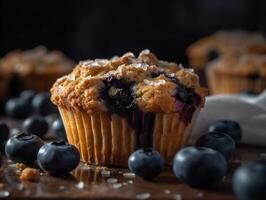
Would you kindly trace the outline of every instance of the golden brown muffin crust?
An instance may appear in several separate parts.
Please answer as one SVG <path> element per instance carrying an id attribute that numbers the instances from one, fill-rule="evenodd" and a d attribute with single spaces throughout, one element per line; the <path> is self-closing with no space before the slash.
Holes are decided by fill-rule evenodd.
<path id="1" fill-rule="evenodd" d="M 138 57 L 135 57 L 133 53 L 127 53 L 120 57 L 114 57 L 109 60 L 105 59 L 99 59 L 83 61 L 78 64 L 73 71 L 73 72 L 57 80 L 51 90 L 52 95 L 51 99 L 56 105 L 73 109 L 83 110 L 88 113 L 95 112 L 103 112 L 108 110 L 108 109 L 100 97 L 100 93 L 103 87 L 105 87 L 104 82 L 108 77 L 113 77 L 116 79 L 125 81 L 133 84 L 132 88 L 138 107 L 146 112 L 161 112 L 166 113 L 177 112 L 176 104 L 176 96 L 178 84 L 180 84 L 197 92 L 204 100 L 205 92 L 200 88 L 197 75 L 192 72 L 191 69 L 185 69 L 180 65 L 159 60 L 155 55 L 148 50 L 145 50 L 140 53 Z M 174 83 L 173 79 L 177 79 L 178 83 Z"/>

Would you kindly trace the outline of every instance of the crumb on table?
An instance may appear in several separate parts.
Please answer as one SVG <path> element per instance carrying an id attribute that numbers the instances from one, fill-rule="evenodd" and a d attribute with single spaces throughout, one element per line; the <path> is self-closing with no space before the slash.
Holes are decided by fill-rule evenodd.
<path id="1" fill-rule="evenodd" d="M 40 173 L 38 169 L 30 168 L 28 167 L 24 169 L 21 174 L 20 177 L 21 180 L 30 181 L 35 181 L 39 179 L 40 175 Z"/>
<path id="2" fill-rule="evenodd" d="M 28 167 L 24 164 L 22 163 L 16 163 L 16 169 L 17 169 L 21 171 L 25 169 L 26 168 Z"/>

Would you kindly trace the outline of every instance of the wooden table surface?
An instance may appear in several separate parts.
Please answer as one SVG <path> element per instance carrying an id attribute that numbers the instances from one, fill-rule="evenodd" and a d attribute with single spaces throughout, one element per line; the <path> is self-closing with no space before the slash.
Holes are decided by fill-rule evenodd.
<path id="1" fill-rule="evenodd" d="M 250 160 L 261 159 L 266 159 L 266 148 L 253 147 L 249 146 L 239 146 L 233 160 L 229 163 L 229 173 L 224 179 L 222 183 L 210 190 L 204 190 L 194 189 L 178 181 L 174 176 L 170 168 L 166 169 L 159 177 L 152 181 L 146 181 L 138 177 L 128 177 L 126 169 L 110 169 L 90 166 L 80 163 L 79 167 L 69 175 L 64 177 L 53 177 L 46 174 L 41 175 L 39 181 L 33 182 L 21 182 L 19 178 L 19 172 L 13 163 L 6 161 L 0 171 L 0 198 L 15 199 L 30 199 L 34 198 L 43 199 L 121 199 L 145 199 L 145 197 L 151 199 L 166 199 L 189 200 L 199 199 L 208 200 L 234 200 L 236 199 L 231 190 L 230 177 L 235 168 L 240 164 Z"/>

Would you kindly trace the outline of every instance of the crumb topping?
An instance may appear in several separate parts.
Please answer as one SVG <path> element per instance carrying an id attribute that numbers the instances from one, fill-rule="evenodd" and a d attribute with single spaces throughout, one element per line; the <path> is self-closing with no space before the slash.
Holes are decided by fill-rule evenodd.
<path id="1" fill-rule="evenodd" d="M 198 76 L 190 69 L 185 69 L 180 65 L 173 63 L 159 60 L 153 53 L 148 50 L 143 50 L 137 58 L 133 53 L 127 53 L 119 57 L 114 57 L 110 59 L 100 59 L 81 61 L 71 73 L 57 80 L 51 90 L 52 95 L 51 99 L 54 104 L 63 107 L 68 107 L 72 109 L 76 109 L 85 111 L 89 113 L 94 112 L 104 112 L 109 110 L 111 104 L 119 107 L 121 105 L 127 109 L 134 104 L 142 110 L 146 112 L 163 112 L 165 113 L 178 112 L 176 105 L 177 100 L 176 96 L 178 86 L 182 85 L 182 87 L 191 89 L 201 97 L 203 102 L 205 94 L 199 85 Z"/>
<path id="2" fill-rule="evenodd" d="M 30 50 L 24 50 L 26 51 L 19 50 L 13 51 L 7 54 L 0 62 L 0 70 L 7 74 L 15 73 L 23 77 L 29 76 L 33 74 L 36 75 L 40 75 L 44 76 L 49 75 L 58 75 L 60 76 L 64 74 L 69 73 L 74 65 L 73 61 L 65 57 L 61 52 L 57 51 L 49 51 L 44 47 L 40 46 Z"/>
<path id="3" fill-rule="evenodd" d="M 158 110 L 161 112 L 165 112 L 174 111 L 175 109 L 175 98 L 173 98 L 176 92 L 176 84 L 173 82 L 168 80 L 164 75 L 161 75 L 156 78 L 145 79 L 141 82 L 135 86 L 134 90 L 136 91 L 137 100 L 138 104 L 141 108 L 144 108 L 144 111 L 149 112 L 157 112 Z"/>
<path id="4" fill-rule="evenodd" d="M 26 168 L 21 172 L 20 179 L 24 181 L 37 181 L 39 179 L 40 175 L 40 173 L 38 169 L 30 168 L 28 167 Z"/>
<path id="5" fill-rule="evenodd" d="M 27 166 L 25 164 L 21 163 L 16 163 L 16 169 L 20 170 L 20 171 L 24 170 Z"/>

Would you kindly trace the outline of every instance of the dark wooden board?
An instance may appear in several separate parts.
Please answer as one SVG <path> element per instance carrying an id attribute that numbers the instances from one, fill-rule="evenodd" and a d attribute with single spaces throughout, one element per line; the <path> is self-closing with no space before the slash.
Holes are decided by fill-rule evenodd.
<path id="1" fill-rule="evenodd" d="M 231 190 L 230 177 L 235 168 L 240 164 L 250 160 L 261 159 L 266 158 L 266 148 L 246 146 L 239 146 L 236 155 L 229 165 L 229 172 L 221 184 L 210 190 L 204 190 L 194 189 L 178 181 L 173 174 L 171 168 L 167 168 L 159 177 L 152 181 L 146 181 L 138 177 L 132 178 L 128 178 L 124 177 L 124 173 L 129 172 L 125 169 L 109 169 L 98 167 L 88 166 L 81 163 L 77 169 L 71 173 L 71 175 L 63 177 L 53 177 L 46 174 L 43 174 L 38 182 L 21 182 L 19 178 L 19 174 L 15 167 L 12 163 L 6 161 L 5 165 L 0 169 L 0 200 L 4 190 L 5 191 L 9 191 L 9 195 L 6 199 L 30 199 L 34 198 L 45 199 L 121 199 L 134 199 L 141 194 L 146 193 L 142 196 L 150 196 L 150 199 L 178 199 L 179 194 L 179 200 L 192 200 L 196 199 L 213 200 L 234 200 L 236 199 Z M 106 177 L 106 171 L 110 171 L 110 177 Z M 113 182 L 117 179 L 117 183 Z M 113 183 L 107 183 L 111 181 Z M 104 175 L 102 174 L 104 170 Z"/>

